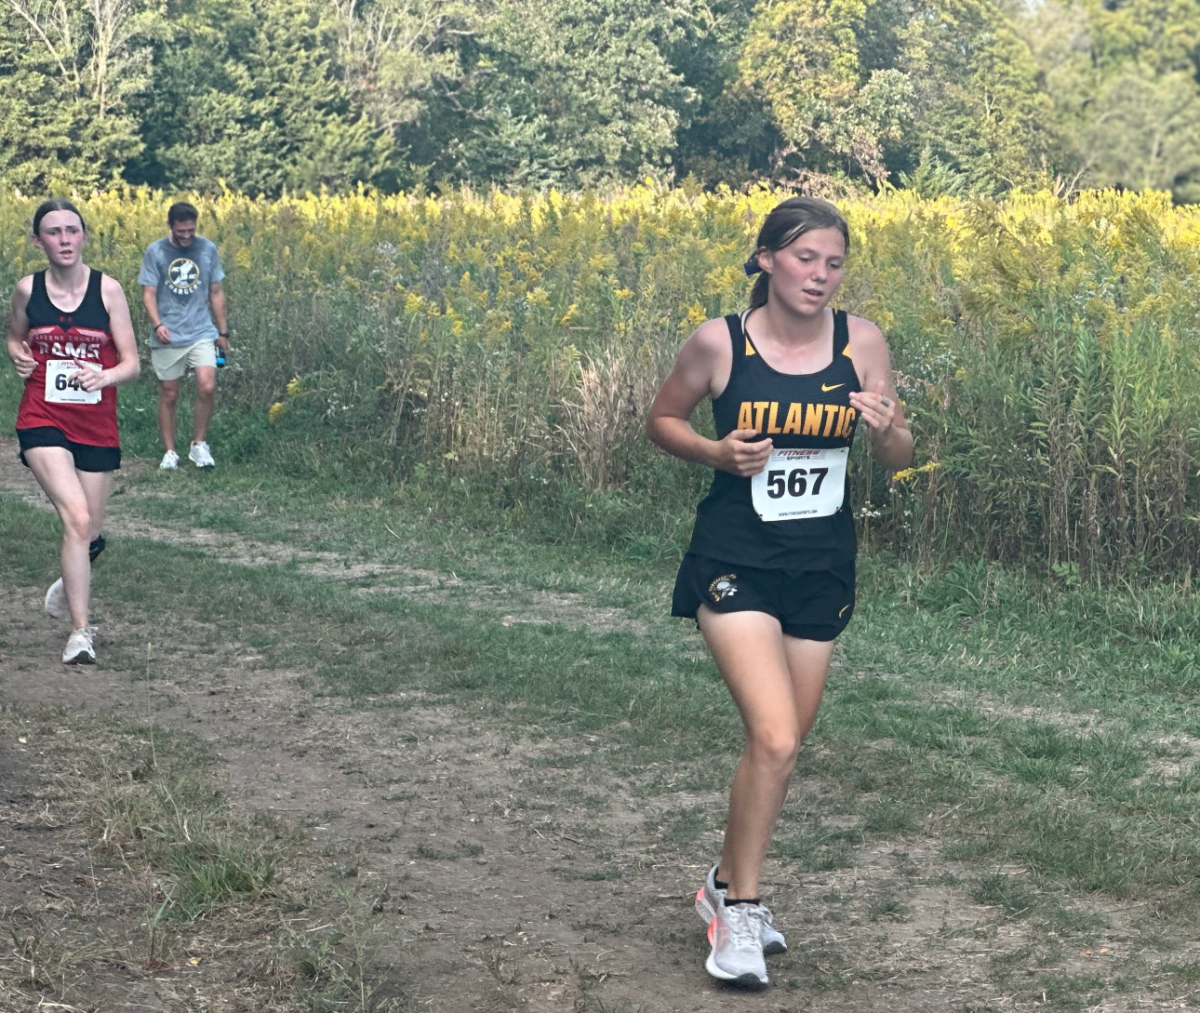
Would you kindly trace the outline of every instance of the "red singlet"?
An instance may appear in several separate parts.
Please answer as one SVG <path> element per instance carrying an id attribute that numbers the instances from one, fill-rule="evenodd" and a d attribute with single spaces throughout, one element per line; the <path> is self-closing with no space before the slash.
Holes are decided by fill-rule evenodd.
<path id="1" fill-rule="evenodd" d="M 118 447 L 119 439 L 116 412 L 117 394 L 115 386 L 102 388 L 100 401 L 95 404 L 54 403 L 45 400 L 46 363 L 51 360 L 75 360 L 95 362 L 105 369 L 115 367 L 119 360 L 111 332 L 109 317 L 101 296 L 102 272 L 92 269 L 84 299 L 77 309 L 68 313 L 53 305 L 46 290 L 45 271 L 34 273 L 32 292 L 26 310 L 29 326 L 27 341 L 38 364 L 27 381 L 19 407 L 16 426 L 17 430 L 47 426 L 58 428 L 71 442 L 100 447 Z"/>

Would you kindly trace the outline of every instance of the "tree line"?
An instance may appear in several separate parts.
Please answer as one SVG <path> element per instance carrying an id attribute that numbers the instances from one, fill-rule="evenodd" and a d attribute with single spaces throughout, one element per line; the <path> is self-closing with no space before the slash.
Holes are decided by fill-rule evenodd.
<path id="1" fill-rule="evenodd" d="M 28 193 L 125 183 L 212 193 L 225 187 L 256 195 L 366 184 L 389 192 L 423 186 L 602 187 L 649 177 L 710 187 L 768 181 L 830 193 L 889 185 L 933 195 L 1000 195 L 1016 187 L 1168 189 L 1179 203 L 1200 201 L 1200 0 L 148 0 L 0 0 L 0 182 Z"/>

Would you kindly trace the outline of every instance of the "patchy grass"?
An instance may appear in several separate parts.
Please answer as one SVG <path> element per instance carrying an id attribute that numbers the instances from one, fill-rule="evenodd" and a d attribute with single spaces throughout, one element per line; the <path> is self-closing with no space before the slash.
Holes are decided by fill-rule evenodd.
<path id="1" fill-rule="evenodd" d="M 401 1009 L 401 999 L 375 986 L 372 941 L 377 932 L 350 895 L 328 898 L 310 891 L 298 893 L 278 876 L 279 862 L 294 857 L 300 839 L 270 815 L 238 813 L 214 781 L 220 762 L 199 739 L 175 730 L 64 711 L 0 706 L 0 745 L 19 744 L 18 749 L 35 757 L 27 809 L 14 810 L 13 828 L 56 832 L 49 842 L 52 870 L 74 865 L 87 870 L 72 877 L 39 875 L 41 896 L 55 898 L 44 912 L 31 903 L 0 903 L 3 932 L 11 943 L 0 952 L 0 1008 L 15 1010 L 72 998 L 81 982 L 107 978 L 127 968 L 143 975 L 202 962 L 189 954 L 222 951 L 225 959 L 244 965 L 240 975 L 265 1009 L 278 1010 L 277 998 L 291 991 L 308 1009 L 387 1013 Z M 291 928 L 301 911 L 329 925 L 316 940 Z M 313 966 L 314 945 L 323 953 L 320 967 Z M 261 942 L 276 937 L 274 953 Z M 10 855 L 27 854 L 28 841 Z"/>
<path id="2" fill-rule="evenodd" d="M 987 974 L 1024 1002 L 1079 1009 L 1164 982 L 1191 994 L 1195 963 L 1185 947 L 1200 917 L 1193 871 L 1200 862 L 1200 786 L 1190 696 L 1196 685 L 1200 606 L 1190 592 L 1168 586 L 1093 588 L 976 564 L 924 571 L 886 559 L 863 559 L 857 618 L 840 646 L 826 704 L 802 759 L 771 855 L 784 872 L 819 876 L 828 888 L 808 918 L 891 931 L 923 918 L 923 891 L 941 891 L 979 910 L 990 941 Z M 531 545 L 512 530 L 472 528 L 393 503 L 319 499 L 278 477 L 151 474 L 135 483 L 121 507 L 158 524 L 202 526 L 231 540 L 297 546 L 296 558 L 250 566 L 216 559 L 204 549 L 135 538 L 114 538 L 97 571 L 97 606 L 117 617 L 136 615 L 168 597 L 222 637 L 254 649 L 263 665 L 304 671 L 309 692 L 355 712 L 403 713 L 415 704 L 472 708 L 507 735 L 549 744 L 530 757 L 515 807 L 581 806 L 599 836 L 614 783 L 634 799 L 664 799 L 654 817 L 655 860 L 676 861 L 716 850 L 720 805 L 741 740 L 735 714 L 721 682 L 687 626 L 664 617 L 669 567 L 556 545 Z M 98 781 L 88 817 L 89 833 L 115 856 L 152 867 L 160 885 L 151 917 L 159 933 L 232 905 L 275 905 L 280 888 L 278 846 L 269 826 L 230 823 L 228 805 L 203 779 L 200 753 L 174 774 L 169 747 L 142 734 L 150 754 L 122 780 Z M 339 924 L 292 942 L 300 998 L 313 1009 L 368 1000 L 368 963 L 350 955 L 352 931 Z M 57 522 L 9 496 L 0 497 L 0 536 L 11 549 L 0 563 L 0 578 L 37 587 L 50 579 Z M 869 955 L 832 942 L 793 954 L 780 982 L 838 992 L 874 978 Z M 428 569 L 430 590 L 395 592 L 395 575 L 337 576 L 303 569 L 303 552 L 320 550 L 344 561 Z M 480 844 L 438 836 L 404 850 L 413 862 L 473 866 Z M 578 864 L 548 866 L 567 884 L 618 884 L 620 867 L 580 854 Z M 1102 935 L 1132 932 L 1145 942 L 1110 957 L 1096 975 L 1077 967 Z M 141 678 L 144 646 L 102 642 L 102 663 Z M 854 876 L 877 853 L 893 864 L 886 889 L 859 890 Z M 552 595 L 557 619 L 522 621 L 535 593 Z M 53 967 L 54 947 L 27 934 L 22 951 Z M 947 947 L 962 945 L 959 928 L 922 928 Z M 598 795 L 570 780 L 599 772 L 609 787 Z M 204 482 L 213 497 L 199 514 L 184 509 Z M 1022 926 L 1019 942 L 995 942 L 1015 922 Z M 190 497 L 163 496 L 177 478 Z M 380 796 L 400 803 L 414 798 L 407 789 Z M 613 613 L 603 626 L 590 621 L 597 608 Z M 351 902 L 328 897 L 352 921 Z M 675 792 L 711 793 L 702 804 Z M 610 917 L 593 924 L 621 933 Z"/>

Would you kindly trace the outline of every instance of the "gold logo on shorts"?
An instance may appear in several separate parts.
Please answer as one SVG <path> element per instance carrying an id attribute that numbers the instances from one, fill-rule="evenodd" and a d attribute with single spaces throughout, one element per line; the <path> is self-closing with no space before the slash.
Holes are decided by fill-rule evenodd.
<path id="1" fill-rule="evenodd" d="M 737 594 L 736 580 L 737 574 L 728 574 L 716 578 L 709 586 L 708 591 L 714 602 L 720 602 L 727 598 Z"/>

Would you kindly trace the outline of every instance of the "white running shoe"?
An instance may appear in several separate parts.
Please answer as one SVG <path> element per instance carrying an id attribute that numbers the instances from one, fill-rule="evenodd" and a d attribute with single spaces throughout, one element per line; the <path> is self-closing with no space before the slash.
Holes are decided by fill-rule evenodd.
<path id="1" fill-rule="evenodd" d="M 178 468 L 179 457 L 176 451 L 169 450 L 165 452 L 159 466 L 160 470 L 174 470 Z"/>
<path id="2" fill-rule="evenodd" d="M 210 451 L 208 444 L 204 441 L 199 441 L 191 445 L 188 457 L 198 468 L 209 467 L 213 467 L 215 463 Z"/>
<path id="3" fill-rule="evenodd" d="M 50 587 L 46 593 L 44 601 L 44 608 L 46 613 L 53 618 L 60 620 L 66 620 L 70 618 L 69 606 L 65 592 L 64 580 L 60 577 Z"/>
<path id="4" fill-rule="evenodd" d="M 761 936 L 761 905 L 737 904 L 728 907 L 722 903 L 717 909 L 714 917 L 708 926 L 707 937 L 712 948 L 705 965 L 709 974 L 718 979 L 753 988 L 765 987 L 768 983 Z"/>
<path id="5" fill-rule="evenodd" d="M 696 894 L 695 905 L 698 914 L 707 925 L 715 916 L 716 909 L 723 904 L 727 891 L 718 889 L 715 884 L 715 874 L 719 865 L 714 865 L 710 870 L 704 885 Z M 767 955 L 775 955 L 787 952 L 787 946 L 785 936 L 773 927 L 773 914 L 765 905 L 759 905 L 762 934 L 763 952 Z"/>
<path id="6" fill-rule="evenodd" d="M 93 664 L 95 660 L 95 652 L 93 646 L 94 627 L 82 627 L 72 632 L 63 654 L 63 662 L 68 665 L 85 664 Z"/>

